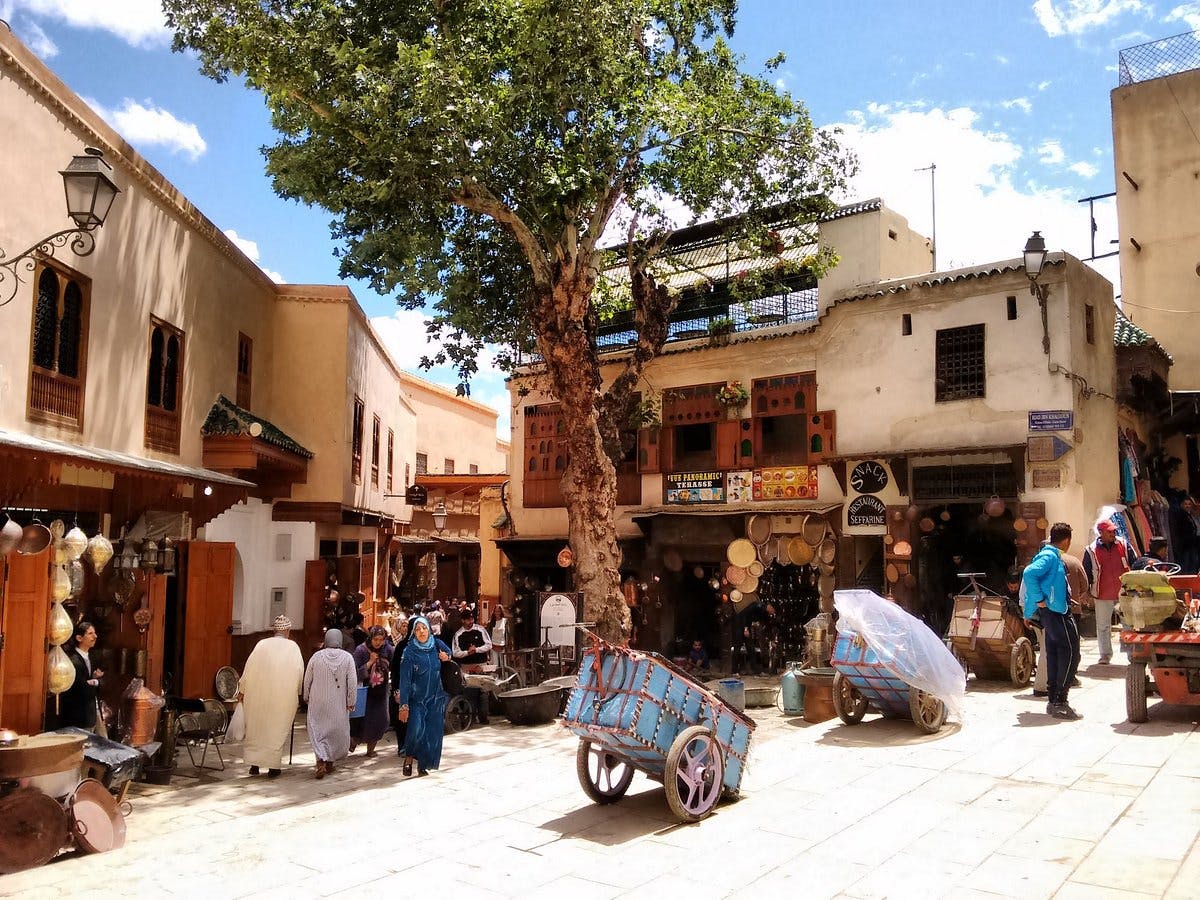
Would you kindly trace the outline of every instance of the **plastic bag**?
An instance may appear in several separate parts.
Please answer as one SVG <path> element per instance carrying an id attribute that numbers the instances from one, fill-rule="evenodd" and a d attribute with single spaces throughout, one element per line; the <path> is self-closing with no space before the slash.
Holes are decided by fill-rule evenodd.
<path id="1" fill-rule="evenodd" d="M 838 627 L 841 631 L 851 630 L 861 636 L 891 674 L 909 684 L 935 696 L 944 702 L 949 713 L 962 722 L 966 673 L 947 647 L 924 623 L 893 603 L 868 590 L 840 590 L 834 592 L 834 602 L 839 614 Z"/>
<path id="2" fill-rule="evenodd" d="M 225 740 L 232 742 L 240 742 L 244 740 L 245 734 L 245 717 L 243 703 L 238 702 L 230 719 L 225 732 Z"/>

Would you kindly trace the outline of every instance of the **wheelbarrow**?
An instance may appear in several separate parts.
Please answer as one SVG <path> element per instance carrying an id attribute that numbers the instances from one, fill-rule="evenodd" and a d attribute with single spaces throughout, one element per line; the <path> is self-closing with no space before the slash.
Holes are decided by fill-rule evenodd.
<path id="1" fill-rule="evenodd" d="M 937 733 L 946 721 L 947 712 L 944 702 L 935 696 L 911 686 L 884 667 L 878 656 L 857 633 L 840 629 L 831 663 L 835 671 L 832 689 L 834 709 L 845 724 L 854 725 L 861 722 L 871 705 L 887 717 L 910 717 L 921 730 L 929 734 Z"/>

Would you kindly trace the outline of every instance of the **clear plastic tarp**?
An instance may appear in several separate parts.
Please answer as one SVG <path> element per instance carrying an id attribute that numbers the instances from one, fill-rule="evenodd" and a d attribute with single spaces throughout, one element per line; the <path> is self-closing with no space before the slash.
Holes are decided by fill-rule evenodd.
<path id="1" fill-rule="evenodd" d="M 860 635 L 885 669 L 909 685 L 934 695 L 945 703 L 948 714 L 962 722 L 966 675 L 963 668 L 942 641 L 922 622 L 897 605 L 868 590 L 839 590 L 834 592 L 834 603 L 839 615 L 837 629 L 852 631 Z"/>

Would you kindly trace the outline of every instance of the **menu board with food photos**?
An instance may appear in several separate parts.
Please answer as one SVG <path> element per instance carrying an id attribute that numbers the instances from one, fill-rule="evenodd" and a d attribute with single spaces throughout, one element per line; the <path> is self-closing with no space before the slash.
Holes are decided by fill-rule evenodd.
<path id="1" fill-rule="evenodd" d="M 815 499 L 818 495 L 818 466 L 790 466 L 786 467 L 757 469 L 753 473 L 753 500 Z"/>
<path id="2" fill-rule="evenodd" d="M 730 503 L 749 501 L 753 499 L 753 471 L 748 470 L 737 470 L 726 473 L 727 489 L 727 498 Z"/>

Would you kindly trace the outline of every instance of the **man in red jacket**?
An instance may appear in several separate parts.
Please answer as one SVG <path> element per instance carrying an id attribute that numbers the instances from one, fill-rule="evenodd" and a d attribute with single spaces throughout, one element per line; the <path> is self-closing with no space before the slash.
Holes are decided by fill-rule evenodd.
<path id="1" fill-rule="evenodd" d="M 1111 521 L 1103 520 L 1096 526 L 1100 537 L 1086 548 L 1083 561 L 1084 569 L 1088 579 L 1090 597 L 1095 609 L 1100 664 L 1110 663 L 1112 656 L 1111 625 L 1114 608 L 1121 587 L 1120 575 L 1131 569 L 1135 561 L 1134 553 L 1116 534 L 1116 528 Z"/>

